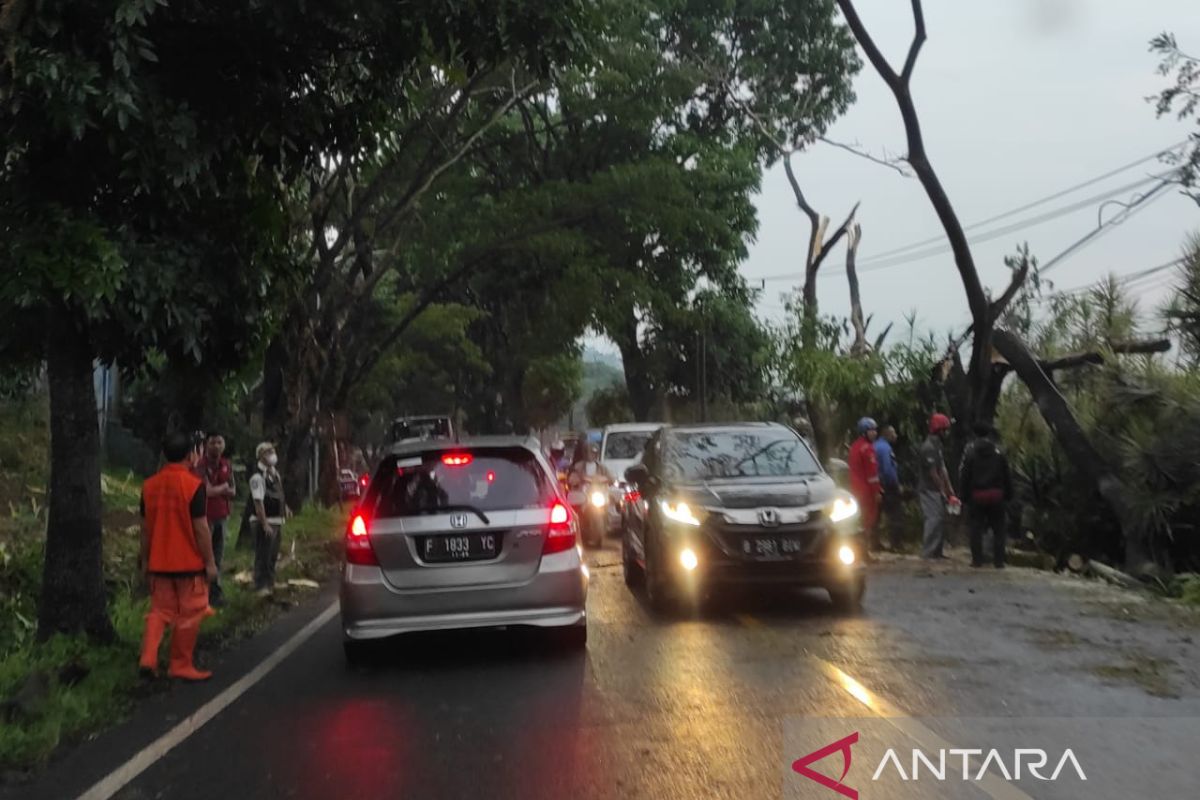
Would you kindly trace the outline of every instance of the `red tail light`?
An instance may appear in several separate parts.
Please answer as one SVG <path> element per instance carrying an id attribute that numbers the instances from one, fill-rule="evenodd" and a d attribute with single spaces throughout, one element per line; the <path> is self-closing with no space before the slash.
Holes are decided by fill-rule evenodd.
<path id="1" fill-rule="evenodd" d="M 565 552 L 576 545 L 575 527 L 568 508 L 560 502 L 556 501 L 550 510 L 549 523 L 543 547 L 543 555 Z"/>
<path id="2" fill-rule="evenodd" d="M 360 476 L 359 481 L 362 487 L 366 487 L 369 482 L 369 474 L 364 474 Z"/>
<path id="3" fill-rule="evenodd" d="M 639 490 L 630 490 L 626 492 L 625 497 L 626 502 L 631 503 L 635 503 L 639 501 L 641 497 Z"/>
<path id="4" fill-rule="evenodd" d="M 470 465 L 473 461 L 473 456 L 469 453 L 448 453 L 442 456 L 442 463 L 447 466 L 456 467 Z"/>
<path id="5" fill-rule="evenodd" d="M 368 521 L 362 513 L 356 512 L 352 517 L 348 526 L 345 539 L 346 559 L 349 564 L 364 566 L 378 566 L 379 563 L 370 541 Z"/>

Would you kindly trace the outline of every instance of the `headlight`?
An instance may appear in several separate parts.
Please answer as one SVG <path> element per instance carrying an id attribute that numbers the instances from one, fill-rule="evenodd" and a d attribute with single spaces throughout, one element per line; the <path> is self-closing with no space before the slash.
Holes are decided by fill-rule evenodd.
<path id="1" fill-rule="evenodd" d="M 660 501 L 660 506 L 664 516 L 673 521 L 692 526 L 700 526 L 700 521 L 685 502 L 672 503 L 665 501 Z"/>
<path id="2" fill-rule="evenodd" d="M 683 568 L 689 572 L 695 570 L 698 565 L 698 558 L 695 552 L 690 548 L 684 548 L 680 553 L 680 561 Z"/>
<path id="3" fill-rule="evenodd" d="M 844 545 L 839 548 L 838 557 L 842 564 L 849 566 L 853 565 L 856 559 L 855 551 L 849 546 Z"/>
<path id="4" fill-rule="evenodd" d="M 598 508 L 606 506 L 607 501 L 607 497 L 605 493 L 600 491 L 591 492 L 590 501 L 593 506 Z"/>
<path id="5" fill-rule="evenodd" d="M 853 517 L 859 513 L 859 508 L 855 499 L 849 495 L 842 495 L 837 498 L 829 509 L 829 517 L 832 522 L 836 523 L 844 521 Z"/>

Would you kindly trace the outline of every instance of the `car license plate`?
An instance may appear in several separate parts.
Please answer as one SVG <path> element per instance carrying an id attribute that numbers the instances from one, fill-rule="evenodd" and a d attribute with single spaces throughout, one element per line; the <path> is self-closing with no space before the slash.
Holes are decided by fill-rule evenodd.
<path id="1" fill-rule="evenodd" d="M 802 539 L 790 537 L 745 537 L 743 541 L 743 555 L 754 558 L 774 558 L 787 557 L 802 553 L 805 549 Z"/>
<path id="2" fill-rule="evenodd" d="M 461 534 L 423 537 L 420 547 L 423 560 L 430 563 L 457 562 L 494 559 L 498 552 L 498 535 L 490 533 L 469 533 Z"/>

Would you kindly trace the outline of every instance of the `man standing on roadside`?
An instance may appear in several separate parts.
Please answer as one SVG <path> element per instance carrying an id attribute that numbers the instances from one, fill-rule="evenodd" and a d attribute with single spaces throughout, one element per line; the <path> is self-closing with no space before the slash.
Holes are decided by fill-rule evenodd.
<path id="1" fill-rule="evenodd" d="M 235 495 L 234 477 L 230 463 L 224 456 L 225 442 L 223 435 L 217 432 L 209 432 L 206 438 L 205 457 L 201 464 L 207 497 L 206 514 L 211 533 L 214 559 L 219 573 L 222 565 L 227 526 L 231 508 L 231 500 Z M 210 604 L 216 608 L 224 604 L 222 588 L 218 579 L 210 584 Z"/>
<path id="2" fill-rule="evenodd" d="M 159 648 L 167 627 L 172 627 L 168 676 L 182 680 L 201 681 L 211 677 L 211 672 L 198 670 L 193 661 L 201 621 L 213 613 L 209 606 L 209 584 L 217 579 L 217 569 L 212 550 L 211 536 L 206 519 L 206 495 L 203 482 L 193 474 L 189 463 L 194 455 L 194 445 L 185 433 L 171 433 L 164 439 L 163 454 L 167 463 L 160 471 L 144 482 L 141 500 L 141 541 L 139 565 L 150 589 L 150 609 L 146 617 L 139 667 L 146 673 L 157 674 Z"/>
<path id="3" fill-rule="evenodd" d="M 1010 468 L 1006 457 L 996 442 L 996 431 L 990 424 L 978 423 L 972 429 L 976 437 L 967 448 L 964 454 L 960 472 L 960 485 L 967 505 L 973 568 L 984 566 L 983 541 L 984 533 L 990 529 L 993 537 L 993 566 L 999 570 L 1005 567 L 1007 504 L 1011 500 L 1013 492 Z"/>
<path id="4" fill-rule="evenodd" d="M 859 506 L 864 534 L 870 550 L 879 550 L 877 527 L 879 513 L 881 489 L 875 442 L 878 436 L 878 426 L 874 419 L 864 416 L 858 423 L 859 438 L 851 446 L 848 456 L 848 463 L 851 491 Z"/>
<path id="5" fill-rule="evenodd" d="M 264 441 L 256 447 L 256 469 L 249 479 L 250 497 L 243 520 L 243 525 L 249 524 L 254 536 L 255 550 L 254 573 L 254 584 L 259 596 L 269 596 L 273 591 L 277 564 L 285 519 L 291 513 L 285 502 L 281 478 L 277 468 L 277 456 L 274 444 Z"/>
<path id="6" fill-rule="evenodd" d="M 955 495 L 944 463 L 944 442 L 950 433 L 951 423 L 949 417 L 935 412 L 930 418 L 929 435 L 920 447 L 920 467 L 918 475 L 919 500 L 924 520 L 924 526 L 921 558 L 928 559 L 945 559 L 944 548 L 948 505 L 958 505 L 959 501 Z"/>
<path id="7" fill-rule="evenodd" d="M 878 464 L 880 482 L 882 490 L 881 505 L 882 512 L 887 515 L 889 535 L 889 544 L 893 552 L 899 552 L 901 546 L 902 530 L 902 506 L 901 487 L 896 456 L 894 450 L 894 445 L 897 439 L 896 429 L 891 425 L 886 425 L 874 445 Z"/>

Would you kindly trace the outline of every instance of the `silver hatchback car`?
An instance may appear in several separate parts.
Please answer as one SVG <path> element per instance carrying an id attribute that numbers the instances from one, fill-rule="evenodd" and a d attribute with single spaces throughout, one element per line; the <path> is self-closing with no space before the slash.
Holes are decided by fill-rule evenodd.
<path id="1" fill-rule="evenodd" d="M 371 641 L 401 633 L 462 628 L 524 626 L 550 628 L 570 646 L 585 645 L 588 574 L 578 543 L 578 524 L 535 440 L 512 437 L 482 437 L 461 441 L 419 441 L 399 444 L 383 459 L 347 526 L 340 595 L 344 650 L 349 662 L 360 661 Z"/>

